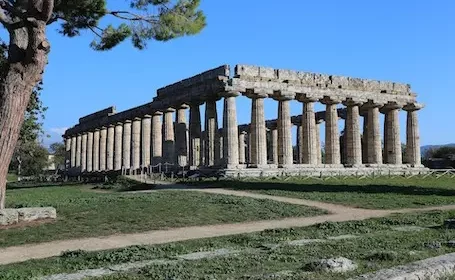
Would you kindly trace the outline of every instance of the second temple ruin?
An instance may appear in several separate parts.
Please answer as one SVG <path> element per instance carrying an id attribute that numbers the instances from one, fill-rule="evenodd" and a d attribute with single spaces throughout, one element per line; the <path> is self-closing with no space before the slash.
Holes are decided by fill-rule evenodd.
<path id="1" fill-rule="evenodd" d="M 152 102 L 118 113 L 111 107 L 80 118 L 79 123 L 65 132 L 64 137 L 67 154 L 67 171 L 72 174 L 118 171 L 134 174 L 155 165 L 164 164 L 173 166 L 175 170 L 217 170 L 231 176 L 252 176 L 286 174 L 292 175 L 331 172 L 331 171 L 365 173 L 373 170 L 387 173 L 421 172 L 425 170 L 421 163 L 418 118 L 417 112 L 424 107 L 416 101 L 416 96 L 406 84 L 244 65 L 236 65 L 234 76 L 230 76 L 230 67 L 225 65 L 159 89 Z M 237 121 L 236 97 L 241 95 L 251 98 L 251 123 L 239 125 Z M 277 102 L 278 120 L 266 120 L 264 112 L 264 98 L 271 98 Z M 405 157 L 402 156 L 399 116 L 400 109 L 407 112 Z M 290 102 L 301 102 L 302 114 L 298 116 L 290 116 Z M 218 114 L 216 102 L 221 99 L 224 103 L 222 124 L 218 124 Z M 294 124 L 297 128 L 297 149 L 294 153 L 291 128 Z M 326 106 L 326 111 L 315 112 L 314 107 L 316 102 L 320 102 Z M 383 140 L 380 131 L 380 113 L 385 115 Z M 325 121 L 325 139 L 320 139 L 320 125 Z M 340 134 L 338 121 L 344 119 L 344 134 Z M 200 106 L 205 103 L 205 120 L 201 120 Z M 321 141 L 325 142 L 324 154 L 321 148 Z M 189 109 L 189 122 L 185 115 Z"/>

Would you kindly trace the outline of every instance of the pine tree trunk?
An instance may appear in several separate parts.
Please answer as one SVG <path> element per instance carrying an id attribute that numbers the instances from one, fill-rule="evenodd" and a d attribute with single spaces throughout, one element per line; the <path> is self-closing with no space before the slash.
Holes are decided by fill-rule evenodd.
<path id="1" fill-rule="evenodd" d="M 8 59 L 9 67 L 5 79 L 0 86 L 0 209 L 5 208 L 6 181 L 8 169 L 19 135 L 20 129 L 24 119 L 24 115 L 33 89 L 39 82 L 42 78 L 42 74 L 47 63 L 47 56 L 50 49 L 49 44 L 45 36 L 46 22 L 36 20 L 32 22 L 26 22 L 23 26 L 8 30 L 10 34 L 10 42 Z"/>

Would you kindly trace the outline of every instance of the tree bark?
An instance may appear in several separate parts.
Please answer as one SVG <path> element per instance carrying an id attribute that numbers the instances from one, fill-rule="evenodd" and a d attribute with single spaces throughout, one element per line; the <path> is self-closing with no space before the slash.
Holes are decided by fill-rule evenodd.
<path id="1" fill-rule="evenodd" d="M 8 60 L 9 63 L 6 75 L 0 86 L 0 209 L 5 208 L 6 179 L 9 165 L 19 136 L 20 129 L 24 119 L 24 116 L 33 88 L 41 81 L 50 47 L 45 35 L 46 25 L 46 20 L 30 18 L 7 28 L 10 34 L 10 38 Z"/>

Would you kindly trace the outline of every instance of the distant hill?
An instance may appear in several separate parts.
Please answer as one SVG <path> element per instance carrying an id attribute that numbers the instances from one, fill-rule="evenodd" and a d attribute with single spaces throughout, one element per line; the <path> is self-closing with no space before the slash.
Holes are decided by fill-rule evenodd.
<path id="1" fill-rule="evenodd" d="M 434 149 L 446 146 L 453 147 L 455 147 L 455 143 L 449 143 L 451 144 L 439 145 L 429 145 L 421 146 L 421 154 L 424 155 L 428 150 L 433 149 Z"/>

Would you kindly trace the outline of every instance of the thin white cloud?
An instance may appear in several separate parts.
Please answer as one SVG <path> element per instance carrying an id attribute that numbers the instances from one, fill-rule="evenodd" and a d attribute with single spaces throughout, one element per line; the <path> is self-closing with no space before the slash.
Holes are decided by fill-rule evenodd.
<path id="1" fill-rule="evenodd" d="M 59 127 L 55 128 L 51 128 L 50 127 L 49 132 L 55 134 L 60 135 L 64 134 L 67 129 L 69 128 L 65 127 L 57 128 Z"/>

